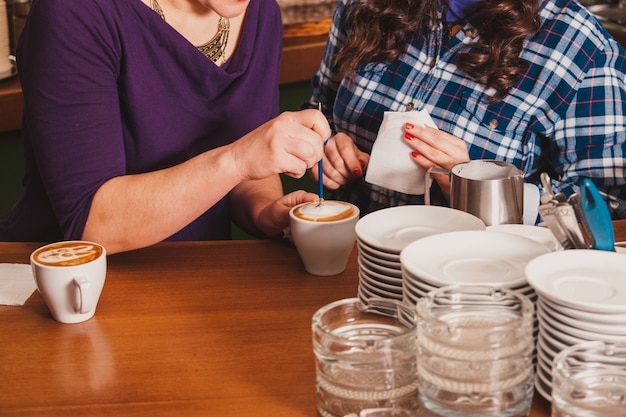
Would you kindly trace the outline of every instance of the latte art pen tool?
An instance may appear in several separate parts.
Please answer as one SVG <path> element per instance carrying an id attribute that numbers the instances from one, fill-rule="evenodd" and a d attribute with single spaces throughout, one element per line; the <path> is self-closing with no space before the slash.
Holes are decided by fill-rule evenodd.
<path id="1" fill-rule="evenodd" d="M 318 187 L 319 205 L 322 205 L 324 200 L 323 197 L 323 156 L 318 162 Z M 321 113 L 322 111 L 322 107 L 321 102 L 318 102 L 318 109 Z M 328 140 L 327 139 L 324 143 L 324 147 L 325 146 Z"/>
<path id="2" fill-rule="evenodd" d="M 318 188 L 319 204 L 320 206 L 323 202 L 323 175 L 322 171 L 323 167 L 322 158 L 318 163 L 318 170 L 319 174 L 318 183 Z"/>

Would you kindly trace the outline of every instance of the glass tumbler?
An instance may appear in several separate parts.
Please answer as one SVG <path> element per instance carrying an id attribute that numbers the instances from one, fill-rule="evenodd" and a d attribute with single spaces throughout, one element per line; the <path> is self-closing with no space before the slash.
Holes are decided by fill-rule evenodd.
<path id="1" fill-rule="evenodd" d="M 312 322 L 313 345 L 316 364 L 316 389 L 318 413 L 323 417 L 341 417 L 352 414 L 358 415 L 365 409 L 388 408 L 403 410 L 416 410 L 418 405 L 416 363 L 416 318 L 413 309 L 394 300 L 371 298 L 365 306 L 357 297 L 334 302 L 323 307 L 314 314 Z"/>
<path id="2" fill-rule="evenodd" d="M 564 349 L 554 357 L 552 372 L 552 417 L 613 417 L 626 415 L 626 345 L 603 342 L 598 341 L 581 343 Z"/>
<path id="3" fill-rule="evenodd" d="M 417 358 L 420 402 L 423 407 L 436 415 L 449 417 L 492 416 L 505 417 L 528 416 L 534 392 L 533 381 L 533 321 L 534 305 L 525 295 L 516 291 L 476 285 L 445 286 L 431 292 L 419 300 L 416 307 L 418 319 Z"/>

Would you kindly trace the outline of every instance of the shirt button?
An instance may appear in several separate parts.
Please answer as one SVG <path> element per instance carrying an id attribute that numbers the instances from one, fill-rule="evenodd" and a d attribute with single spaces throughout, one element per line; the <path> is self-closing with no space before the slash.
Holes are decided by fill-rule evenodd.
<path id="1" fill-rule="evenodd" d="M 430 68 L 433 68 L 434 67 L 436 63 L 436 59 L 434 58 L 432 58 L 429 64 L 430 66 Z"/>
<path id="2" fill-rule="evenodd" d="M 385 206 L 389 206 L 389 198 L 387 197 L 383 197 L 381 200 L 382 205 Z"/>
<path id="3" fill-rule="evenodd" d="M 467 29 L 466 32 L 465 32 L 468 37 L 474 37 L 475 33 L 475 30 L 473 29 Z"/>
<path id="4" fill-rule="evenodd" d="M 499 124 L 498 120 L 494 119 L 492 119 L 489 123 L 489 124 L 492 129 L 496 129 L 497 128 Z"/>
<path id="5" fill-rule="evenodd" d="M 411 102 L 407 104 L 406 109 L 408 111 L 412 111 L 414 108 L 414 104 L 415 103 Z"/>

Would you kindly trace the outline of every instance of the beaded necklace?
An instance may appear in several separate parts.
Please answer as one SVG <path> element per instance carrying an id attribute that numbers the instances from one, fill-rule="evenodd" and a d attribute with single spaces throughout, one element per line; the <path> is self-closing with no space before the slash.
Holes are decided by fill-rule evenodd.
<path id="1" fill-rule="evenodd" d="M 221 60 L 222 65 L 226 60 L 225 50 L 228 42 L 230 27 L 229 19 L 220 16 L 217 32 L 208 42 L 202 45 L 196 46 L 197 49 L 214 62 L 217 63 Z M 165 21 L 165 17 L 163 11 L 157 0 L 151 0 L 151 8 Z"/>

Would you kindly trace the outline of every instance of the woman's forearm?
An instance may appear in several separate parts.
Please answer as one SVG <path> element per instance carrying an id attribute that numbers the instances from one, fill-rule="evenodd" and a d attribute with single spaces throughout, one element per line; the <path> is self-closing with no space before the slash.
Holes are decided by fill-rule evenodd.
<path id="1" fill-rule="evenodd" d="M 200 155 L 174 167 L 143 174 L 129 175 L 113 178 L 103 184 L 95 194 L 83 235 L 84 239 L 98 242 L 107 248 L 108 254 L 140 248 L 159 242 L 173 234 L 197 218 L 222 198 L 241 181 L 227 147 L 223 147 Z"/>

